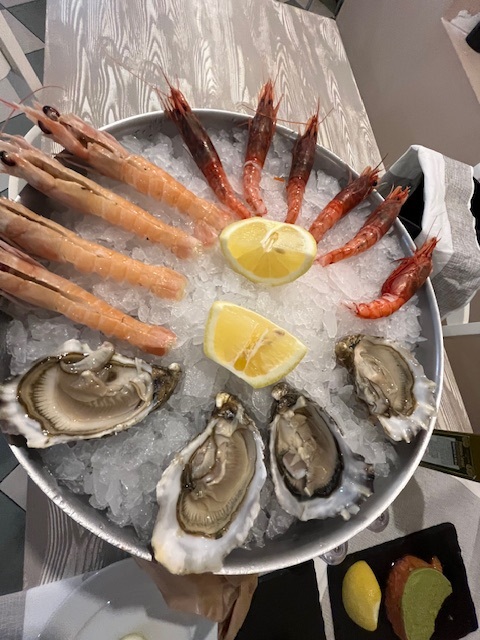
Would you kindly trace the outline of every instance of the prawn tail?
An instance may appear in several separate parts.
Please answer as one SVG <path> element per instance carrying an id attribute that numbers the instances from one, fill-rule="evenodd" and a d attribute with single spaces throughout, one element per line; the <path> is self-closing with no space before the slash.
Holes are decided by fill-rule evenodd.
<path id="1" fill-rule="evenodd" d="M 309 230 L 318 243 L 324 236 L 345 214 L 345 208 L 343 202 L 336 197 L 328 203 L 313 222 Z"/>
<path id="2" fill-rule="evenodd" d="M 315 263 L 325 267 L 336 262 L 340 261 L 344 257 L 339 250 L 335 250 L 326 254 L 315 259 Z"/>
<path id="3" fill-rule="evenodd" d="M 347 303 L 347 306 L 359 317 L 366 319 L 377 319 L 390 316 L 402 306 L 405 302 L 403 298 L 397 295 L 387 293 L 375 300 L 369 303 Z"/>
<path id="4" fill-rule="evenodd" d="M 259 164 L 253 161 L 246 161 L 244 165 L 243 182 L 245 199 L 255 215 L 262 216 L 266 215 L 267 209 L 265 204 L 260 194 L 261 168 Z"/>
<path id="5" fill-rule="evenodd" d="M 306 182 L 300 177 L 295 177 L 290 179 L 287 188 L 287 214 L 285 222 L 290 224 L 294 224 L 299 216 L 304 197 L 304 194 L 306 186 Z"/>
<path id="6" fill-rule="evenodd" d="M 325 226 L 321 223 L 316 223 L 312 224 L 309 230 L 311 234 L 315 239 L 317 243 L 317 244 L 321 241 L 325 234 L 328 229 L 324 227 Z"/>
<path id="7" fill-rule="evenodd" d="M 373 233 L 368 227 L 367 229 L 363 229 L 350 241 L 338 248 L 333 250 L 326 254 L 317 258 L 318 263 L 324 266 L 342 261 L 342 260 L 361 254 L 370 248 L 378 239 L 375 228 L 373 228 Z"/>
<path id="8" fill-rule="evenodd" d="M 214 228 L 204 220 L 198 220 L 195 224 L 195 228 L 194 233 L 195 237 L 201 242 L 204 247 L 210 247 L 214 245 L 217 239 L 218 234 Z"/>
<path id="9" fill-rule="evenodd" d="M 252 217 L 252 212 L 238 199 L 236 197 L 233 192 L 226 194 L 223 198 L 223 202 L 238 218 L 242 219 L 246 219 Z"/>

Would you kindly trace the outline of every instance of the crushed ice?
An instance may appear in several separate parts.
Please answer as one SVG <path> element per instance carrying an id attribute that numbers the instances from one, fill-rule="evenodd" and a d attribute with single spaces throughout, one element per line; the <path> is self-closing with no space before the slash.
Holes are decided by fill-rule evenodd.
<path id="1" fill-rule="evenodd" d="M 108 517 L 120 526 L 133 525 L 141 539 L 149 539 L 156 513 L 155 486 L 174 453 L 205 427 L 216 392 L 226 390 L 239 396 L 265 435 L 271 408 L 270 389 L 255 391 L 204 356 L 202 347 L 204 326 L 210 306 L 216 300 L 228 300 L 256 311 L 290 331 L 307 345 L 309 352 L 287 379 L 294 386 L 305 391 L 340 419 L 350 447 L 374 464 L 378 475 L 386 475 L 395 463 L 395 450 L 353 400 L 352 389 L 343 369 L 334 366 L 334 340 L 348 333 L 368 332 L 412 345 L 420 338 L 419 312 L 414 299 L 389 318 L 366 322 L 353 315 L 342 303 L 349 300 L 366 301 L 376 297 L 383 282 L 392 269 L 392 262 L 404 254 L 396 238 L 390 234 L 364 255 L 324 268 L 315 266 L 297 281 L 281 287 L 269 288 L 253 284 L 229 269 L 218 248 L 192 261 L 181 261 L 163 248 L 141 240 L 94 217 L 78 216 L 71 211 L 61 211 L 56 218 L 82 235 L 129 254 L 142 261 L 167 265 L 185 274 L 189 282 L 184 300 L 170 304 L 140 289 L 101 280 L 95 276 L 77 273 L 69 266 L 51 265 L 51 269 L 77 282 L 115 306 L 147 323 L 168 325 L 178 336 L 178 344 L 162 363 L 181 362 L 184 372 L 183 378 L 167 405 L 130 430 L 107 438 L 51 447 L 41 454 L 50 471 L 73 491 L 90 495 L 90 504 L 99 509 L 106 509 Z M 6 342 L 13 374 L 25 371 L 34 360 L 46 356 L 67 339 L 78 338 L 94 347 L 105 339 L 98 333 L 42 310 L 29 311 L 24 320 L 11 321 Z M 214 199 L 205 181 L 179 140 L 160 136 L 147 143 L 130 136 L 122 141 L 134 152 L 144 154 L 205 199 Z M 292 142 L 277 135 L 267 161 L 261 184 L 270 217 L 282 221 L 285 216 L 285 183 L 279 179 L 288 176 Z M 267 538 L 283 533 L 294 520 L 278 507 L 270 479 L 260 494 L 262 508 L 247 543 L 262 546 Z M 340 189 L 336 180 L 320 171 L 310 177 L 299 222 L 307 227 L 318 212 Z M 211 136 L 235 188 L 240 189 L 241 165 L 246 133 L 242 130 L 231 135 L 224 132 Z M 371 207 L 365 202 L 330 231 L 320 245 L 323 253 L 341 245 L 358 230 Z M 191 224 L 156 202 L 115 181 L 94 177 L 168 222 L 191 230 Z M 118 350 L 126 355 L 140 355 L 133 347 L 119 343 Z"/>

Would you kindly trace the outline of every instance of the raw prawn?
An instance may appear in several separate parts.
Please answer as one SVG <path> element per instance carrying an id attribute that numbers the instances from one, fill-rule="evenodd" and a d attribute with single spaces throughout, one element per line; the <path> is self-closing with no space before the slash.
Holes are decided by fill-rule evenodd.
<path id="1" fill-rule="evenodd" d="M 310 176 L 314 161 L 316 144 L 319 124 L 317 108 L 317 112 L 308 120 L 304 134 L 298 136 L 293 149 L 291 169 L 287 183 L 287 216 L 285 222 L 294 224 L 298 217 L 303 200 L 306 185 Z"/>
<path id="2" fill-rule="evenodd" d="M 20 247 L 31 255 L 63 263 L 71 263 L 81 272 L 96 273 L 102 277 L 145 287 L 160 297 L 172 299 L 182 299 L 187 280 L 184 276 L 169 268 L 146 264 L 92 242 L 85 240 L 73 232 L 58 224 L 31 211 L 19 203 L 0 197 L 0 236 L 11 244 Z"/>
<path id="3" fill-rule="evenodd" d="M 387 197 L 372 213 L 367 219 L 355 237 L 343 246 L 334 250 L 319 258 L 314 261 L 325 266 L 362 253 L 366 251 L 380 240 L 392 226 L 409 194 L 409 188 L 396 187 Z"/>
<path id="4" fill-rule="evenodd" d="M 386 280 L 381 289 L 381 297 L 369 303 L 354 304 L 348 305 L 358 316 L 367 319 L 375 319 L 391 315 L 407 302 L 422 286 L 430 275 L 433 267 L 432 254 L 438 242 L 438 238 L 434 237 L 425 242 L 422 247 L 417 249 L 414 254 L 401 260 L 399 265 Z"/>
<path id="5" fill-rule="evenodd" d="M 260 194 L 260 187 L 261 175 L 267 154 L 273 138 L 280 101 L 274 107 L 274 99 L 273 84 L 270 79 L 263 87 L 260 93 L 257 110 L 255 115 L 249 124 L 249 131 L 243 173 L 243 186 L 246 201 L 255 214 L 263 216 L 268 212 Z"/>
<path id="6" fill-rule="evenodd" d="M 237 197 L 227 177 L 223 166 L 216 150 L 205 128 L 190 107 L 184 95 L 169 83 L 170 95 L 166 97 L 160 96 L 165 111 L 177 127 L 196 164 L 205 177 L 208 183 L 220 202 L 240 218 L 248 218 L 253 215 L 248 209 Z"/>
<path id="7" fill-rule="evenodd" d="M 27 255 L 0 240 L 0 294 L 20 299 L 31 304 L 63 314 L 72 321 L 102 332 L 106 335 L 124 340 L 148 353 L 162 356 L 175 343 L 176 335 L 165 328 L 146 324 L 137 320 L 113 307 L 75 284 L 50 272 Z"/>
<path id="8" fill-rule="evenodd" d="M 96 215 L 139 236 L 164 245 L 181 258 L 189 257 L 201 250 L 201 244 L 197 239 L 178 228 L 166 224 L 139 207 L 76 172 L 69 169 L 59 162 L 33 147 L 20 136 L 8 136 L 4 134 L 0 142 L 0 158 L 5 172 L 25 180 L 32 186 L 48 196 L 58 200 L 66 205 L 88 214 Z"/>
<path id="9" fill-rule="evenodd" d="M 318 243 L 329 229 L 333 227 L 340 219 L 348 213 L 368 196 L 377 184 L 378 180 L 379 169 L 368 166 L 364 170 L 360 176 L 351 182 L 334 197 L 319 214 L 312 224 L 309 230 Z"/>
<path id="10" fill-rule="evenodd" d="M 215 204 L 198 197 L 165 171 L 145 158 L 131 153 L 109 134 L 96 129 L 74 114 L 62 114 L 54 107 L 37 103 L 32 107 L 1 101 L 9 106 L 23 112 L 33 122 L 38 125 L 42 132 L 64 147 L 69 153 L 83 161 L 103 175 L 130 185 L 139 192 L 152 197 L 196 221 L 200 226 L 197 234 L 200 238 L 205 222 L 218 232 L 233 220 L 230 214 L 220 209 Z"/>

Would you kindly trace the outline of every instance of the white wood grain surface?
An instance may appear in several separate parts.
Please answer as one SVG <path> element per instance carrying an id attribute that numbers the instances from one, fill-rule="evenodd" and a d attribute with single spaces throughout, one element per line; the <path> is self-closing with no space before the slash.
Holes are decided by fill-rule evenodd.
<path id="1" fill-rule="evenodd" d="M 45 74 L 45 85 L 59 85 L 63 90 L 48 89 L 63 109 L 70 108 L 99 126 L 127 116 L 162 108 L 154 86 L 162 90 L 168 88 L 161 71 L 184 92 L 192 106 L 250 112 L 255 105 L 259 89 L 268 77 L 276 78 L 277 93 L 284 94 L 278 118 L 303 123 L 315 111 L 319 99 L 323 115 L 334 108 L 320 128 L 319 141 L 358 170 L 380 160 L 378 149 L 341 40 L 334 21 L 269 0 L 114 0 L 55 0 L 48 3 Z M 125 65 L 137 75 L 130 74 L 121 64 Z"/>
<path id="2" fill-rule="evenodd" d="M 297 122 L 306 121 L 315 109 L 319 98 L 323 114 L 334 108 L 320 128 L 319 141 L 358 171 L 380 160 L 378 149 L 335 22 L 270 0 L 70 0 L 49 0 L 47 6 L 45 85 L 59 85 L 62 90 L 49 88 L 41 98 L 44 103 L 52 102 L 63 110 L 71 110 L 100 126 L 127 116 L 160 109 L 160 101 L 152 85 L 167 89 L 162 70 L 185 93 L 192 106 L 251 112 L 262 84 L 268 77 L 276 78 L 277 91 L 284 95 L 278 118 Z M 83 529 L 50 502 L 40 490 L 30 484 L 28 501 L 25 567 L 25 586 L 29 587 L 104 566 L 118 558 L 120 553 Z M 472 431 L 453 376 L 449 375 L 443 398 L 438 427 Z M 129 67 L 137 76 L 124 69 L 120 63 Z"/>

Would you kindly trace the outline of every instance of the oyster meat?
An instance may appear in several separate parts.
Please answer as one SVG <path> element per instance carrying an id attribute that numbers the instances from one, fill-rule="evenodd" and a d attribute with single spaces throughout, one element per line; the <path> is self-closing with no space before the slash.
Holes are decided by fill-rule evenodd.
<path id="1" fill-rule="evenodd" d="M 76 340 L 70 340 L 60 347 L 58 354 L 49 356 L 34 364 L 25 374 L 11 378 L 0 386 L 0 422 L 3 432 L 25 436 L 28 447 L 41 448 L 74 440 L 97 438 L 126 429 L 137 423 L 168 400 L 175 388 L 181 373 L 179 365 L 173 364 L 166 368 L 151 365 L 137 358 L 131 359 L 116 353 L 112 344 L 106 342 L 100 348 L 93 350 Z"/>
<path id="2" fill-rule="evenodd" d="M 280 383 L 271 391 L 275 401 L 273 417 L 270 427 L 270 456 L 271 470 L 277 499 L 284 510 L 302 520 L 321 519 L 340 515 L 346 520 L 359 511 L 358 505 L 373 493 L 374 474 L 372 465 L 366 463 L 363 457 L 351 451 L 344 439 L 339 427 L 330 415 L 315 402 L 300 393 L 285 383 Z"/>
<path id="3" fill-rule="evenodd" d="M 409 443 L 419 431 L 428 429 L 431 417 L 437 413 L 434 394 L 435 384 L 426 377 L 422 366 L 409 351 L 383 338 L 359 334 L 344 337 L 336 344 L 336 354 L 338 362 L 347 368 L 353 378 L 357 396 L 366 403 L 371 414 L 379 420 L 388 436 L 395 441 L 404 440 Z"/>
<path id="4" fill-rule="evenodd" d="M 257 428 L 237 399 L 227 393 L 219 393 L 216 398 L 216 406 L 205 430 L 176 455 L 157 485 L 158 516 L 154 528 L 151 542 L 155 559 L 174 574 L 213 572 L 220 570 L 224 559 L 231 550 L 244 542 L 260 509 L 259 499 L 261 490 L 266 478 L 266 470 L 263 458 L 263 443 Z"/>

